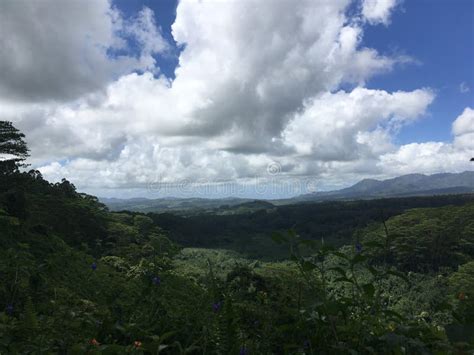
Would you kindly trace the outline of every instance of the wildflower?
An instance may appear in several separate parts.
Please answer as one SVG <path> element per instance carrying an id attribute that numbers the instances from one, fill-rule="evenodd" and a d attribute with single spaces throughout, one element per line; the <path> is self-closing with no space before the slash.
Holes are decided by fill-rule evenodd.
<path id="1" fill-rule="evenodd" d="M 12 304 L 8 304 L 6 307 L 6 313 L 11 316 L 13 315 L 14 308 Z"/>
<path id="2" fill-rule="evenodd" d="M 140 348 L 142 346 L 142 342 L 137 340 L 137 341 L 134 342 L 134 347 L 136 348 Z"/>
<path id="3" fill-rule="evenodd" d="M 458 299 L 462 301 L 466 299 L 466 296 L 464 292 L 460 292 L 458 296 Z"/>
<path id="4" fill-rule="evenodd" d="M 101 344 L 94 338 L 90 340 L 90 344 L 94 346 L 98 346 Z"/>
<path id="5" fill-rule="evenodd" d="M 219 312 L 222 306 L 222 302 L 220 301 L 212 304 L 212 308 L 215 313 Z"/>
<path id="6" fill-rule="evenodd" d="M 161 280 L 159 276 L 155 276 L 154 278 L 153 276 L 152 282 L 154 285 L 159 286 L 161 284 Z"/>
<path id="7" fill-rule="evenodd" d="M 303 345 L 305 349 L 309 349 L 311 345 L 309 340 L 305 340 L 303 344 Z"/>
<path id="8" fill-rule="evenodd" d="M 361 244 L 358 242 L 357 242 L 355 246 L 356 251 L 357 253 L 361 253 L 363 248 Z"/>
<path id="9" fill-rule="evenodd" d="M 97 268 L 97 266 L 96 262 L 94 262 L 91 264 L 91 268 L 94 272 Z"/>
<path id="10" fill-rule="evenodd" d="M 248 351 L 246 347 L 244 346 L 243 345 L 240 349 L 239 355 L 248 355 L 249 352 Z"/>

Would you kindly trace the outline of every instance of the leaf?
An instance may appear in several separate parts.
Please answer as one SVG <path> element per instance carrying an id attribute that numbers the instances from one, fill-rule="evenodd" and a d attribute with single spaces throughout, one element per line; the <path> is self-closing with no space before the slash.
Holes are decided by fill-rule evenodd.
<path id="1" fill-rule="evenodd" d="M 323 244 L 319 250 L 320 252 L 325 253 L 334 252 L 332 253 L 336 252 L 334 247 L 330 245 L 326 244 Z"/>
<path id="2" fill-rule="evenodd" d="M 160 336 L 160 341 L 162 342 L 167 339 L 174 335 L 177 332 L 173 331 L 170 331 L 165 333 Z"/>
<path id="3" fill-rule="evenodd" d="M 345 282 L 354 283 L 354 282 L 346 277 L 341 277 L 336 279 L 335 278 L 334 282 Z"/>
<path id="4" fill-rule="evenodd" d="M 346 271 L 340 267 L 330 267 L 332 268 L 328 268 L 328 270 L 338 272 L 342 277 L 347 278 Z"/>
<path id="5" fill-rule="evenodd" d="M 301 267 L 303 271 L 311 271 L 315 269 L 316 267 L 317 266 L 308 261 L 304 261 L 301 263 Z"/>
<path id="6" fill-rule="evenodd" d="M 392 310 L 385 310 L 384 313 L 386 316 L 391 316 L 400 320 L 404 320 L 404 317 L 398 313 Z"/>
<path id="7" fill-rule="evenodd" d="M 201 350 L 201 348 L 195 345 L 191 345 L 190 347 L 186 348 L 184 352 L 185 354 L 190 353 L 192 353 L 196 351 Z"/>
<path id="8" fill-rule="evenodd" d="M 371 299 L 373 298 L 375 291 L 375 287 L 373 285 L 369 283 L 362 286 L 363 289 L 365 294 Z"/>
<path id="9" fill-rule="evenodd" d="M 407 283 L 409 283 L 409 281 L 406 275 L 400 272 L 392 270 L 388 270 L 387 272 L 386 270 L 386 274 L 391 275 L 398 277 L 402 279 Z"/>
<path id="10" fill-rule="evenodd" d="M 453 306 L 447 302 L 441 302 L 437 304 L 436 304 L 434 308 L 437 311 L 443 311 L 452 310 L 453 308 Z"/>
<path id="11" fill-rule="evenodd" d="M 333 251 L 332 254 L 338 257 L 342 258 L 346 260 L 349 260 L 349 257 L 342 253 L 341 252 Z"/>
<path id="12" fill-rule="evenodd" d="M 354 265 L 355 264 L 361 263 L 367 260 L 367 256 L 361 255 L 362 254 L 358 254 L 356 255 L 351 259 L 351 263 Z"/>
<path id="13" fill-rule="evenodd" d="M 380 274 L 380 272 L 373 267 L 374 266 L 368 265 L 367 268 L 370 273 L 374 276 L 376 276 Z"/>
<path id="14" fill-rule="evenodd" d="M 384 244 L 380 242 L 376 241 L 368 241 L 363 243 L 366 248 L 384 248 Z"/>
<path id="15" fill-rule="evenodd" d="M 163 350 L 169 347 L 168 345 L 159 345 L 158 352 L 159 353 Z"/>

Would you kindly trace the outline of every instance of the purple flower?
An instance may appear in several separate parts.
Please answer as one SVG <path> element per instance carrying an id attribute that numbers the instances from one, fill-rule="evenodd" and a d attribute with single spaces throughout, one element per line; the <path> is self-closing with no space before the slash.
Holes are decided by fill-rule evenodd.
<path id="1" fill-rule="evenodd" d="M 91 268 L 94 272 L 97 268 L 97 266 L 96 262 L 94 262 L 91 264 Z"/>
<path id="2" fill-rule="evenodd" d="M 355 246 L 356 251 L 357 253 L 361 253 L 363 248 L 361 244 L 358 242 L 357 242 Z"/>
<path id="3" fill-rule="evenodd" d="M 212 308 L 215 313 L 219 312 L 221 308 L 222 304 L 222 302 L 220 301 L 217 302 L 212 304 Z"/>
<path id="4" fill-rule="evenodd" d="M 243 345 L 240 349 L 240 350 L 239 354 L 242 355 L 248 355 L 249 353 L 246 347 L 244 346 Z"/>
<path id="5" fill-rule="evenodd" d="M 310 344 L 311 344 L 309 340 L 305 340 L 303 344 L 303 345 L 305 349 L 309 349 L 310 348 Z"/>
<path id="6" fill-rule="evenodd" d="M 14 308 L 12 304 L 8 304 L 6 307 L 6 313 L 11 316 L 13 315 L 14 309 Z"/>
<path id="7" fill-rule="evenodd" d="M 161 284 L 161 280 L 159 276 L 155 276 L 154 278 L 153 276 L 152 282 L 154 285 L 159 286 Z"/>

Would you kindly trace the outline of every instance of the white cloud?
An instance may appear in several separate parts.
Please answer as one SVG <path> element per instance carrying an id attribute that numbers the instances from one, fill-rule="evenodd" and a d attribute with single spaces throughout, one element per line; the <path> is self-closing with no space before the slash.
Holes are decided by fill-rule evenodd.
<path id="1" fill-rule="evenodd" d="M 375 74 L 391 69 L 396 60 L 379 55 L 374 49 L 359 48 L 362 30 L 354 25 L 348 25 L 345 10 L 350 1 L 318 2 L 303 0 L 298 2 L 284 1 L 209 2 L 185 1 L 179 3 L 176 21 L 173 25 L 173 34 L 178 43 L 186 44 L 186 48 L 180 57 L 180 66 L 176 71 L 176 78 L 172 87 L 175 92 L 192 87 L 201 99 L 201 106 L 192 112 L 193 120 L 187 127 L 188 134 L 213 135 L 224 133 L 225 139 L 220 148 L 236 151 L 259 152 L 271 149 L 272 143 L 271 139 L 278 136 L 293 112 L 301 108 L 304 100 L 325 91 L 334 89 L 343 82 L 362 83 Z M 232 132 L 232 138 L 225 133 Z"/>
<path id="2" fill-rule="evenodd" d="M 304 110 L 295 116 L 294 120 L 283 131 L 284 142 L 288 145 L 294 147 L 299 154 L 312 155 L 314 159 L 333 161 L 355 160 L 363 155 L 379 154 L 391 148 L 389 131 L 395 126 L 414 120 L 424 113 L 427 107 L 434 100 L 434 95 L 428 90 L 418 90 L 411 92 L 396 92 L 391 94 L 385 91 L 357 88 L 349 93 L 341 91 L 333 94 L 327 93 L 307 103 Z"/>
<path id="3" fill-rule="evenodd" d="M 391 13 L 395 7 L 400 1 L 398 0 L 363 0 L 362 7 L 362 14 L 367 21 L 372 24 L 376 24 L 380 23 L 388 25 L 390 21 L 390 17 Z"/>
<path id="4" fill-rule="evenodd" d="M 428 173 L 445 172 L 460 172 L 468 170 L 472 170 L 472 163 L 470 159 L 474 154 L 474 110 L 468 107 L 456 118 L 452 125 L 452 130 L 454 137 L 453 142 L 449 143 L 443 142 L 436 142 L 414 143 L 403 145 L 395 152 L 386 154 L 381 156 L 379 165 L 387 172 L 393 175 L 397 175 L 414 172 Z"/>
<path id="5" fill-rule="evenodd" d="M 106 0 L 63 1 L 49 0 L 34 1 L 22 0 L 8 0 L 0 2 L 0 97 L 23 101 L 68 100 L 103 88 L 118 76 L 136 69 L 145 70 L 154 68 L 155 63 L 151 54 L 164 51 L 166 44 L 154 23 L 151 10 L 144 8 L 133 21 L 125 21 L 119 12 Z M 139 53 L 130 53 L 127 42 L 131 37 L 141 45 Z M 113 55 L 113 51 L 121 51 L 122 55 Z"/>
<path id="6" fill-rule="evenodd" d="M 443 172 L 462 172 L 468 170 L 472 170 L 472 164 L 469 160 L 473 151 L 471 148 L 470 152 L 458 149 L 455 145 L 449 143 L 437 142 L 427 142 L 423 143 L 412 143 L 401 146 L 396 152 L 383 155 L 380 158 L 379 166 L 387 176 L 396 176 L 415 172 L 429 174 Z"/>
<path id="7" fill-rule="evenodd" d="M 456 119 L 453 124 L 452 130 L 454 135 L 458 136 L 461 135 L 468 133 L 474 133 L 474 111 L 471 107 L 466 107 L 462 114 L 456 118 Z"/>
<path id="8" fill-rule="evenodd" d="M 277 162 L 281 167 L 280 182 L 302 176 L 321 177 L 330 185 L 371 175 L 392 174 L 391 166 L 400 167 L 400 172 L 418 168 L 409 159 L 418 149 L 435 153 L 440 149 L 452 155 L 465 146 L 466 135 L 456 134 L 453 144 L 397 147 L 393 141 L 398 129 L 421 117 L 435 97 L 430 89 L 390 92 L 362 87 L 372 76 L 392 70 L 394 65 L 405 58 L 384 57 L 374 49 L 362 47 L 363 27 L 357 25 L 359 18 L 348 18 L 345 12 L 351 0 L 317 1 L 181 1 L 178 6 L 176 20 L 172 27 L 173 38 L 183 47 L 173 82 L 162 76 L 151 54 L 168 50 L 167 46 L 155 24 L 151 10 L 145 8 L 132 20 L 126 20 L 106 1 L 85 2 L 83 14 L 75 7 L 76 1 L 55 2 L 48 0 L 32 4 L 23 0 L 16 5 L 0 5 L 0 9 L 10 11 L 18 22 L 26 21 L 25 13 L 34 14 L 45 20 L 36 25 L 36 33 L 15 23 L 3 25 L 0 13 L 0 34 L 7 29 L 13 32 L 21 50 L 12 54 L 0 51 L 0 68 L 4 79 L 0 83 L 0 114 L 3 119 L 11 120 L 25 133 L 32 152 L 31 163 L 52 180 L 69 179 L 81 189 L 144 189 L 152 182 L 215 181 L 248 181 L 257 176 L 267 176 L 267 165 Z M 387 22 L 393 5 L 383 4 L 368 10 L 366 0 L 363 10 L 369 23 Z M 141 46 L 138 56 L 108 57 L 107 50 L 125 49 L 130 36 Z M 40 58 L 36 63 L 23 53 L 27 49 Z M 344 83 L 357 88 L 345 91 L 339 89 Z M 69 25 L 58 12 L 73 18 Z M 130 73 L 136 68 L 144 70 L 144 74 Z M 15 73 L 16 60 L 24 63 Z M 60 5 L 62 12 L 51 11 Z"/>
<path id="9" fill-rule="evenodd" d="M 474 111 L 471 107 L 467 107 L 460 116 L 457 117 L 453 124 L 452 131 L 455 136 L 454 143 L 457 148 L 462 149 L 469 149 L 474 150 Z"/>
<path id="10" fill-rule="evenodd" d="M 470 89 L 466 82 L 462 82 L 459 86 L 460 93 L 462 93 L 462 94 L 470 92 Z"/>

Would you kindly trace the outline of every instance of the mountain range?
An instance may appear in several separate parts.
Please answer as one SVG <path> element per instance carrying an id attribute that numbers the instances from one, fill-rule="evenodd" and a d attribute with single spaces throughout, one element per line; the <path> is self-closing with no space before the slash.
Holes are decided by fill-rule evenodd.
<path id="1" fill-rule="evenodd" d="M 368 199 L 388 197 L 418 196 L 448 194 L 469 193 L 474 192 L 474 171 L 466 171 L 461 173 L 442 173 L 430 175 L 418 174 L 409 174 L 386 180 L 364 179 L 352 186 L 339 190 L 312 193 L 301 195 L 291 200 L 299 201 L 319 201 L 353 199 Z"/>
<path id="2" fill-rule="evenodd" d="M 113 211 L 126 210 L 141 212 L 172 212 L 179 211 L 183 212 L 196 211 L 217 211 L 221 213 L 231 213 L 231 211 L 246 211 L 254 209 L 267 209 L 270 203 L 276 205 L 337 200 L 371 199 L 391 197 L 425 196 L 449 194 L 459 194 L 474 193 L 474 171 L 467 171 L 460 173 L 442 173 L 430 175 L 418 174 L 409 174 L 386 180 L 365 179 L 347 188 L 332 191 L 318 192 L 297 196 L 293 198 L 280 200 L 257 201 L 252 199 L 232 198 L 213 199 L 199 198 L 167 198 L 155 199 L 139 198 L 127 199 L 105 198 L 99 199 Z"/>

